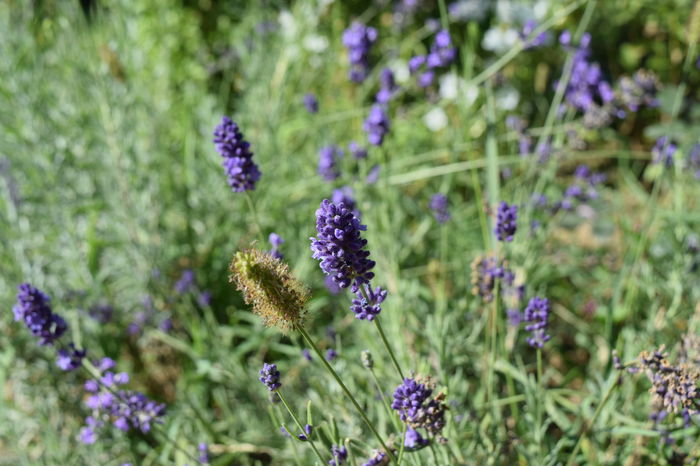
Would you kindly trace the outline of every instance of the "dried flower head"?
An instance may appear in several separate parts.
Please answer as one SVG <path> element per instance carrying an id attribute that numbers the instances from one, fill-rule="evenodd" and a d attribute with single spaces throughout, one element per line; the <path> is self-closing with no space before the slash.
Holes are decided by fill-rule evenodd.
<path id="1" fill-rule="evenodd" d="M 652 396 L 652 406 L 659 417 L 663 413 L 681 413 L 686 426 L 690 425 L 691 416 L 698 414 L 700 406 L 700 393 L 697 388 L 699 376 L 698 372 L 685 363 L 677 366 L 671 365 L 664 350 L 664 345 L 657 350 L 652 352 L 643 351 L 639 357 L 641 366 L 652 385 L 650 392 Z"/>
<path id="2" fill-rule="evenodd" d="M 245 302 L 253 307 L 253 312 L 261 317 L 266 325 L 279 327 L 286 330 L 302 326 L 305 313 L 305 307 L 309 297 L 309 293 L 306 287 L 292 275 L 287 265 L 268 253 L 257 249 L 236 252 L 230 266 L 231 275 L 229 281 L 236 283 L 237 287 L 243 294 Z"/>

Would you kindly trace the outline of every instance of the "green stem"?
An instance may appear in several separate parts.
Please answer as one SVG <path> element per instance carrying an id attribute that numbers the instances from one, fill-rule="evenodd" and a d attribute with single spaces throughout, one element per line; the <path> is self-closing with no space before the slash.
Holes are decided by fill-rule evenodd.
<path id="1" fill-rule="evenodd" d="M 255 205 L 252 198 L 248 192 L 249 191 L 245 191 L 244 194 L 249 208 L 252 214 L 254 223 L 258 232 L 258 236 L 261 243 L 264 243 L 264 237 L 262 228 L 259 219 Z"/>
<path id="2" fill-rule="evenodd" d="M 287 410 L 302 433 L 305 431 L 301 423 L 288 404 L 284 398 L 280 390 L 279 389 L 276 393 Z M 322 456 L 316 447 L 309 434 L 308 441 L 311 447 L 321 462 L 322 466 L 325 462 Z"/>
<path id="3" fill-rule="evenodd" d="M 396 459 L 391 451 L 387 446 L 384 441 L 355 398 L 346 386 L 340 377 L 330 364 L 326 360 L 317 346 L 303 327 L 296 327 L 309 346 L 311 346 L 325 367 L 331 374 L 349 399 L 382 447 L 392 462 L 396 463 Z"/>
<path id="4" fill-rule="evenodd" d="M 395 429 L 399 430 L 400 426 L 397 424 L 396 419 L 395 413 L 392 411 L 391 407 L 373 370 L 370 367 L 369 371 L 372 377 L 376 387 L 379 393 L 388 415 L 391 420 L 393 425 Z"/>
<path id="5" fill-rule="evenodd" d="M 583 439 L 592 429 L 603 408 L 610 398 L 614 390 L 618 385 L 615 379 L 609 386 L 601 402 L 596 409 L 588 425 L 587 424 L 581 433 L 567 463 L 567 466 L 573 466 L 575 463 L 576 456 L 581 446 L 581 443 Z"/>
<path id="6" fill-rule="evenodd" d="M 405 450 L 405 437 L 407 430 L 407 424 L 404 424 L 403 433 L 402 431 L 401 440 L 401 444 L 399 452 L 398 461 L 397 465 L 398 464 L 400 465 L 403 459 L 403 455 Z"/>
<path id="7" fill-rule="evenodd" d="M 374 322 L 379 332 L 381 338 L 389 354 L 396 369 L 400 376 L 403 382 L 404 377 L 403 373 L 392 349 L 386 337 L 380 322 L 380 317 L 375 315 Z M 368 303 L 372 303 L 363 284 L 360 288 L 361 294 Z"/>
<path id="8" fill-rule="evenodd" d="M 404 376 L 400 366 L 390 345 L 386 337 L 380 322 L 379 316 L 376 316 L 374 320 L 375 325 L 378 330 L 382 340 L 400 377 L 403 382 Z"/>

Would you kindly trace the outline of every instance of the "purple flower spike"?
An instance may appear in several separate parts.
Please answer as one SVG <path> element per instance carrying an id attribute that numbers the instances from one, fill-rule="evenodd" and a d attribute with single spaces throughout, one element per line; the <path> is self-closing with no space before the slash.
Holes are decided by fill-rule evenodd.
<path id="1" fill-rule="evenodd" d="M 387 104 L 393 97 L 398 90 L 399 89 L 395 82 L 394 73 L 388 68 L 384 68 L 381 72 L 379 77 L 380 81 L 380 89 L 377 93 L 375 97 L 376 102 L 380 104 Z"/>
<path id="2" fill-rule="evenodd" d="M 423 438 L 417 430 L 410 428 L 408 428 L 406 432 L 404 442 L 404 446 L 410 451 L 414 451 L 419 450 L 423 448 L 429 444 L 429 440 Z"/>
<path id="3" fill-rule="evenodd" d="M 39 345 L 51 345 L 63 335 L 67 329 L 67 324 L 61 316 L 53 313 L 50 304 L 50 299 L 47 295 L 37 288 L 28 283 L 24 283 L 18 286 L 17 302 L 13 308 L 14 317 L 15 321 L 23 321 L 29 330 L 34 336 L 39 338 Z"/>
<path id="4" fill-rule="evenodd" d="M 273 248 L 270 250 L 270 254 L 274 257 L 280 260 L 284 258 L 283 254 L 278 250 L 285 241 L 279 235 L 273 232 L 272 234 L 271 232 L 268 239 Z"/>
<path id="5" fill-rule="evenodd" d="M 180 279 L 175 283 L 174 288 L 178 294 L 183 294 L 189 291 L 195 282 L 195 275 L 193 271 L 189 269 L 185 269 L 182 273 Z"/>
<path id="6" fill-rule="evenodd" d="M 662 136 L 657 140 L 655 145 L 652 150 L 653 159 L 654 163 L 663 163 L 668 168 L 672 167 L 674 162 L 674 155 L 677 150 L 677 146 L 675 142 L 671 140 L 666 136 Z"/>
<path id="7" fill-rule="evenodd" d="M 340 177 L 340 171 L 338 165 L 339 160 L 343 157 L 343 150 L 333 144 L 329 146 L 326 146 L 320 149 L 319 153 L 318 174 L 326 181 L 332 181 Z"/>
<path id="8" fill-rule="evenodd" d="M 74 370 L 81 366 L 83 358 L 86 356 L 87 350 L 80 350 L 76 349 L 74 344 L 70 343 L 68 349 L 62 349 L 58 351 L 58 355 L 56 363 L 61 370 L 68 371 Z"/>
<path id="9" fill-rule="evenodd" d="M 365 286 L 362 288 L 366 291 L 367 297 L 359 290 L 356 294 L 356 298 L 352 300 L 351 309 L 354 313 L 357 319 L 371 321 L 381 312 L 381 305 L 387 297 L 387 291 L 377 286 L 373 291 L 370 286 Z"/>
<path id="10" fill-rule="evenodd" d="M 361 238 L 360 232 L 367 230 L 344 204 L 337 205 L 326 199 L 321 204 L 316 213 L 317 238 L 311 238 L 311 249 L 313 253 L 313 258 L 320 261 L 320 266 L 324 273 L 332 277 L 335 282 L 342 288 L 351 287 L 353 292 L 357 292 L 360 286 L 369 282 L 374 276 L 372 269 L 376 263 L 369 259 L 370 252 L 365 249 L 367 241 Z"/>
<path id="11" fill-rule="evenodd" d="M 277 369 L 277 365 L 273 364 L 264 363 L 263 368 L 259 372 L 260 375 L 259 380 L 267 387 L 269 391 L 274 391 L 278 390 L 281 386 L 280 379 L 280 373 Z"/>
<path id="12" fill-rule="evenodd" d="M 309 113 L 314 114 L 318 112 L 319 106 L 317 98 L 311 93 L 304 94 L 303 103 Z"/>
<path id="13" fill-rule="evenodd" d="M 349 61 L 351 66 L 349 77 L 351 81 L 359 83 L 363 82 L 368 74 L 369 60 L 369 55 L 372 45 L 376 42 L 378 35 L 376 29 L 364 25 L 358 22 L 353 22 L 351 26 L 345 30 L 342 37 L 342 41 L 348 52 Z"/>
<path id="14" fill-rule="evenodd" d="M 433 212 L 436 219 L 438 223 L 443 224 L 450 220 L 451 216 L 448 210 L 448 198 L 443 194 L 439 193 L 432 196 L 429 206 Z"/>
<path id="15" fill-rule="evenodd" d="M 343 464 L 347 461 L 348 455 L 347 450 L 345 446 L 336 445 L 332 445 L 331 449 L 331 453 L 333 458 L 327 462 L 331 466 L 339 466 Z"/>
<path id="16" fill-rule="evenodd" d="M 363 128 L 366 133 L 370 144 L 378 146 L 382 145 L 384 137 L 389 130 L 389 120 L 382 106 L 374 104 L 367 118 L 364 122 Z"/>
<path id="17" fill-rule="evenodd" d="M 356 141 L 351 141 L 348 145 L 349 152 L 357 160 L 366 158 L 368 154 L 367 150 L 359 145 Z"/>
<path id="18" fill-rule="evenodd" d="M 524 321 L 528 323 L 524 330 L 531 332 L 531 336 L 527 338 L 528 344 L 533 347 L 542 348 L 546 342 L 550 340 L 551 336 L 546 333 L 550 309 L 549 300 L 545 298 L 541 298 L 536 296 L 530 300 L 524 312 Z"/>
<path id="19" fill-rule="evenodd" d="M 517 205 L 510 206 L 505 202 L 502 201 L 499 206 L 497 212 L 497 220 L 495 230 L 494 230 L 498 240 L 509 242 L 512 240 L 517 228 Z"/>
<path id="20" fill-rule="evenodd" d="M 419 416 L 419 412 L 423 406 L 424 402 L 431 396 L 432 390 L 425 385 L 412 378 L 405 378 L 402 384 L 397 387 L 393 395 L 394 399 L 391 406 L 394 410 L 398 411 L 402 421 L 407 422 L 414 422 Z"/>
<path id="21" fill-rule="evenodd" d="M 257 166 L 252 160 L 253 153 L 249 150 L 250 144 L 244 140 L 244 136 L 240 131 L 238 125 L 229 118 L 224 115 L 220 124 L 215 129 L 214 134 L 214 142 L 217 150 L 224 159 L 222 163 L 228 178 L 228 182 L 231 188 L 235 192 L 241 192 L 255 189 L 255 185 L 260 178 L 261 174 Z"/>

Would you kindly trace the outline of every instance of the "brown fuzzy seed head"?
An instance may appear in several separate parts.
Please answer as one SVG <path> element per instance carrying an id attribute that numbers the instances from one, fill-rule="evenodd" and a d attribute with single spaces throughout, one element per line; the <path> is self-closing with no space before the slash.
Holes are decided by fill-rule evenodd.
<path id="1" fill-rule="evenodd" d="M 235 253 L 229 269 L 231 273 L 228 281 L 236 283 L 238 289 L 242 292 L 245 302 L 253 307 L 253 312 L 262 318 L 265 325 L 270 326 L 276 326 L 284 330 L 290 330 L 302 326 L 305 314 L 305 309 L 309 296 L 308 289 L 292 275 L 287 265 L 266 252 L 255 249 L 249 249 Z"/>

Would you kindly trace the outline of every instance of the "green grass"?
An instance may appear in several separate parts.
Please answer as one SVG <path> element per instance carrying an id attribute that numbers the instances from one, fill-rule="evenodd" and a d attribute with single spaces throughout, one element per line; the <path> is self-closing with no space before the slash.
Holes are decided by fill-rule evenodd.
<path id="1" fill-rule="evenodd" d="M 294 421 L 256 380 L 263 361 L 279 364 L 286 400 L 302 422 L 317 426 L 314 442 L 328 460 L 330 443 L 347 445 L 355 465 L 361 464 L 379 445 L 317 358 L 304 361 L 302 336 L 263 327 L 228 280 L 228 264 L 234 252 L 253 243 L 265 250 L 270 231 L 286 239 L 282 250 L 295 275 L 313 290 L 306 330 L 326 349 L 332 346 L 340 355 L 332 364 L 382 436 L 400 444 L 401 429 L 378 397 L 374 376 L 389 399 L 400 380 L 374 325 L 353 319 L 348 294 L 330 295 L 309 248 L 319 202 L 343 184 L 353 186 L 380 284 L 390 291 L 380 319 L 402 370 L 432 376 L 449 403 L 444 446 L 398 455 L 407 464 L 672 464 L 673 454 L 699 458 L 696 426 L 684 429 L 677 415 L 665 421 L 676 443 L 664 446 L 648 417 L 651 410 L 646 376 L 616 372 L 611 362 L 613 348 L 626 363 L 664 343 L 676 362 L 684 335 L 696 333 L 700 324 L 697 256 L 687 250 L 688 238 L 700 229 L 699 182 L 679 164 L 669 171 L 648 163 L 655 138 L 671 133 L 687 151 L 700 133 L 695 45 L 686 42 L 691 1 L 553 2 L 542 28 L 592 30 L 594 57 L 613 78 L 651 67 L 665 84 L 658 110 L 648 109 L 606 129 L 582 132 L 588 144 L 584 149 L 566 147 L 568 129 L 581 129 L 581 115 L 557 112 L 562 96 L 552 84 L 566 71 L 566 52 L 556 47 L 494 54 L 480 48 L 487 23 L 450 24 L 461 58 L 452 68 L 465 83 L 456 100 L 428 97 L 412 85 L 390 106 L 391 130 L 382 149 L 372 148 L 367 160 L 342 159 L 342 178 L 328 185 L 315 173 L 320 146 L 366 140 L 361 126 L 372 100 L 380 67 L 425 52 L 434 34 L 418 19 L 402 31 L 394 29 L 387 8 L 356 2 L 297 1 L 280 17 L 283 2 L 188 2 L 140 0 L 111 2 L 87 22 L 77 2 L 42 1 L 30 6 L 14 1 L 0 4 L 0 299 L 4 313 L 0 323 L 0 464 L 193 464 L 199 441 L 210 444 L 214 464 L 312 464 L 316 457 L 307 444 L 281 436 L 280 425 L 296 433 Z M 88 349 L 92 359 L 110 355 L 132 378 L 130 386 L 168 404 L 166 423 L 151 437 L 108 430 L 95 445 L 84 446 L 76 439 L 84 418 L 84 372 L 61 373 L 50 349 L 40 347 L 10 314 L 17 284 L 28 280 L 52 296 L 54 307 L 70 324 L 69 338 Z M 526 345 L 524 329 L 509 326 L 499 299 L 487 305 L 471 293 L 470 264 L 479 254 L 496 251 L 506 256 L 519 281 L 527 285 L 526 299 L 539 294 L 552 300 L 551 339 L 542 352 L 542 374 L 537 374 L 537 352 Z M 535 191 L 560 197 L 580 162 L 608 174 L 591 219 L 567 212 L 545 217 L 523 208 L 515 241 L 500 245 L 492 236 L 494 206 L 501 200 L 523 205 Z M 243 130 L 263 174 L 250 200 L 229 190 L 210 136 L 223 114 L 231 115 Z M 349 84 L 341 34 L 355 15 L 380 28 L 371 75 L 363 85 Z M 503 123 L 510 113 L 526 116 L 536 141 L 551 137 L 559 154 L 542 166 L 518 155 L 517 138 Z M 172 285 L 187 268 L 195 270 L 198 291 L 212 291 L 212 306 L 198 304 L 197 293 L 176 296 Z M 126 334 L 146 295 L 153 298 L 157 321 L 136 337 Z M 436 192 L 448 194 L 452 221 L 438 226 L 427 206 Z M 520 92 L 519 109 L 509 112 L 498 106 L 498 90 L 506 82 Z M 94 303 L 110 303 L 115 309 L 111 322 L 100 325 L 85 312 Z M 424 115 L 437 106 L 448 116 L 448 127 L 433 133 L 424 124 Z M 300 102 L 306 91 L 318 95 L 321 111 L 310 116 Z M 360 364 L 360 352 L 367 348 L 375 359 L 374 375 Z M 373 164 L 382 164 L 378 183 L 363 182 Z M 277 31 L 260 33 L 259 22 L 281 20 Z M 156 322 L 172 316 L 174 330 L 165 333 Z M 531 236 L 527 224 L 535 218 L 543 223 L 539 233 Z M 316 53 L 307 44 L 325 39 L 328 46 Z M 328 325 L 336 330 L 334 341 L 325 335 Z M 441 17 L 437 6 L 423 16 Z"/>

